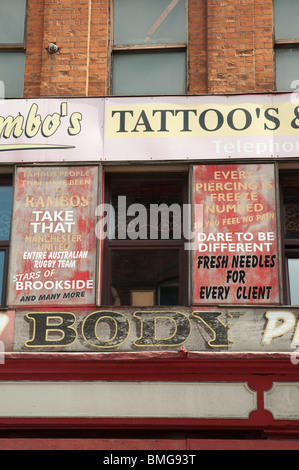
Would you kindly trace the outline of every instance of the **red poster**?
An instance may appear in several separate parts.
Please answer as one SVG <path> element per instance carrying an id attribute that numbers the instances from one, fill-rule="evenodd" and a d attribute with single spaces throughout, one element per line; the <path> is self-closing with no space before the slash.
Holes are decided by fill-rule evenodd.
<path id="1" fill-rule="evenodd" d="M 194 305 L 213 304 L 274 304 L 279 302 L 279 280 L 277 236 L 274 164 L 232 164 L 230 165 L 199 165 L 194 167 L 193 184 L 194 204 L 195 248 L 193 258 L 193 301 Z"/>
<path id="2" fill-rule="evenodd" d="M 9 284 L 9 306 L 74 305 L 78 304 L 93 305 L 95 301 L 96 247 L 95 222 L 95 211 L 97 204 L 98 182 L 98 166 L 58 166 L 46 167 L 21 167 L 17 168 L 11 242 Z"/>

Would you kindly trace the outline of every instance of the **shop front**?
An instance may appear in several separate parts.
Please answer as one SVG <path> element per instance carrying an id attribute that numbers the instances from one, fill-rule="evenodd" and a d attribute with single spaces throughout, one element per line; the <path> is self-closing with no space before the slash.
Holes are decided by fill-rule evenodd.
<path id="1" fill-rule="evenodd" d="M 299 304 L 297 283 L 299 266 L 299 172 L 298 107 L 289 93 L 263 95 L 13 100 L 4 102 L 0 119 L 1 184 L 3 232 L 0 243 L 1 283 L 0 448 L 152 449 L 187 450 L 210 449 L 298 449 L 299 396 L 298 392 Z"/>

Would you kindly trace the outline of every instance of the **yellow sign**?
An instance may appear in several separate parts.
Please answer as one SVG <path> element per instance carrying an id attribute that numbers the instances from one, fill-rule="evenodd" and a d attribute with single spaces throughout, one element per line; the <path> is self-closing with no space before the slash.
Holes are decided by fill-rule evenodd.
<path id="1" fill-rule="evenodd" d="M 197 104 L 193 104 L 190 97 L 190 103 L 182 104 L 168 103 L 134 104 L 134 100 L 129 104 L 111 104 L 106 107 L 106 139 L 129 138 L 175 138 L 179 137 L 212 138 L 216 137 L 265 136 L 275 135 L 280 136 L 295 136 L 299 134 L 299 106 L 290 101 L 282 102 L 255 102 L 233 103 L 227 98 L 227 104 L 210 102 Z"/>

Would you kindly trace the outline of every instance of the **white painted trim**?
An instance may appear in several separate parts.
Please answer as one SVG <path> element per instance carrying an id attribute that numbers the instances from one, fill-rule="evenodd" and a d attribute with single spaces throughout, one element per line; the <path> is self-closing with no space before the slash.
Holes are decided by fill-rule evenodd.
<path id="1" fill-rule="evenodd" d="M 264 392 L 264 408 L 272 414 L 274 419 L 281 420 L 281 419 L 298 420 L 299 418 L 299 382 L 274 382 L 270 390 Z"/>
<path id="2" fill-rule="evenodd" d="M 161 382 L 61 382 L 36 381 L 32 382 L 10 382 L 0 382 L 0 417 L 81 417 L 104 418 L 219 418 L 247 419 L 252 410 L 257 409 L 257 393 L 251 390 L 246 383 L 229 383 Z"/>

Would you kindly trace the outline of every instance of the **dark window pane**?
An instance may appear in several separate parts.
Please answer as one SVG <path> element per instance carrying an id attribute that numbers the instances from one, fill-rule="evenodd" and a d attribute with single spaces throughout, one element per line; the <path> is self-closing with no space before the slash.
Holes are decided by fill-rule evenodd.
<path id="1" fill-rule="evenodd" d="M 299 197 L 290 197 L 285 199 L 285 205 L 284 203 L 285 213 L 285 237 L 289 239 L 294 239 L 299 238 Z"/>
<path id="2" fill-rule="evenodd" d="M 9 240 L 10 236 L 11 211 L 12 209 L 12 196 L 13 190 L 11 186 L 0 186 L 0 241 Z"/>
<path id="3" fill-rule="evenodd" d="M 111 203 L 115 212 L 115 218 L 112 222 L 113 226 L 110 230 L 111 238 L 122 239 L 182 239 L 182 213 L 183 197 L 181 185 L 176 182 L 168 181 L 159 182 L 158 180 L 153 182 L 144 182 L 132 181 L 120 182 L 112 186 L 111 191 Z M 127 215 L 128 209 L 131 215 Z"/>
<path id="4" fill-rule="evenodd" d="M 138 298 L 138 305 L 141 307 L 143 298 L 145 301 L 144 306 L 159 305 L 177 305 L 179 302 L 179 250 L 171 249 L 112 249 L 111 277 L 111 305 L 136 305 L 134 298 Z"/>
<path id="5" fill-rule="evenodd" d="M 298 180 L 294 174 L 294 176 L 288 175 L 283 178 L 283 198 L 284 230 L 284 235 L 286 239 L 299 239 L 299 178 Z"/>
<path id="6" fill-rule="evenodd" d="M 1 250 L 0 253 L 0 305 L 2 302 L 3 287 L 4 271 L 5 255 L 5 251 L 3 250 Z"/>
<path id="7" fill-rule="evenodd" d="M 179 305 L 179 294 L 178 289 L 177 282 L 178 281 L 175 280 L 171 281 L 166 281 L 164 284 L 162 283 L 159 288 L 159 305 Z"/>
<path id="8" fill-rule="evenodd" d="M 299 305 L 299 287 L 298 289 L 299 283 L 299 258 L 289 258 L 288 261 L 289 277 L 290 295 L 291 301 L 291 305 Z"/>

